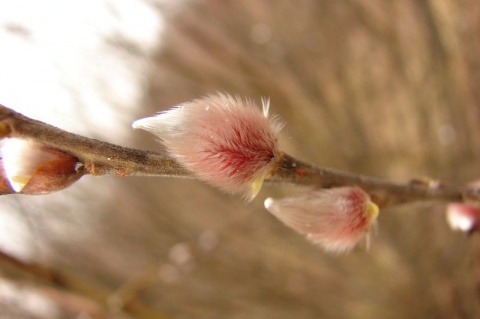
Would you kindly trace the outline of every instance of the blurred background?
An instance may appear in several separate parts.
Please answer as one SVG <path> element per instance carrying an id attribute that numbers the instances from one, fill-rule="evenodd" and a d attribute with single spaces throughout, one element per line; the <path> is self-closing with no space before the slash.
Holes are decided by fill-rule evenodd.
<path id="1" fill-rule="evenodd" d="M 254 98 L 271 97 L 271 110 L 286 122 L 280 146 L 293 156 L 315 164 L 405 182 L 414 177 L 428 176 L 455 183 L 466 183 L 480 178 L 480 110 L 479 106 L 480 4 L 473 0 L 382 1 L 378 0 L 227 1 L 211 0 L 27 1 L 0 0 L 0 102 L 26 115 L 73 132 L 131 147 L 155 150 L 161 147 L 152 135 L 131 129 L 132 121 L 208 93 L 223 92 Z M 247 204 L 237 197 L 228 196 L 197 181 L 165 178 L 86 177 L 63 192 L 41 196 L 8 195 L 0 198 L 0 252 L 64 275 L 78 283 L 74 288 L 52 275 L 40 281 L 0 261 L 0 318 L 276 318 L 480 318 L 480 236 L 466 237 L 447 228 L 442 203 L 423 203 L 384 210 L 379 217 L 379 228 L 369 252 L 363 246 L 346 255 L 328 255 L 270 216 L 263 207 L 265 197 L 283 197 L 298 190 L 266 184 L 254 202 Z"/>

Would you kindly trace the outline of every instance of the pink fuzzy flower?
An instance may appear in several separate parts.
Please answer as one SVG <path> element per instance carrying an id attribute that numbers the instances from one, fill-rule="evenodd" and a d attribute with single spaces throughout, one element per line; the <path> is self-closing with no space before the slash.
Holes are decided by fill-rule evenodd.
<path id="1" fill-rule="evenodd" d="M 451 203 L 447 205 L 446 212 L 447 221 L 450 227 L 454 230 L 459 230 L 467 233 L 471 233 L 478 229 L 480 220 L 480 210 L 478 206 L 468 204 L 460 203 Z"/>
<path id="2" fill-rule="evenodd" d="M 224 94 L 219 94 L 208 96 L 185 103 L 151 117 L 138 120 L 133 123 L 133 127 L 146 130 L 160 137 L 171 155 L 177 159 L 181 164 L 200 178 L 212 185 L 231 193 L 243 192 L 248 199 L 253 199 L 259 191 L 264 178 L 269 174 L 278 158 L 277 139 L 282 126 L 277 119 L 268 117 L 269 100 L 263 100 L 263 112 L 250 100 L 244 100 Z"/>
<path id="3" fill-rule="evenodd" d="M 265 201 L 265 207 L 285 224 L 300 233 L 307 236 L 311 241 L 324 247 L 326 251 L 339 252 L 346 252 L 352 249 L 362 238 L 368 234 L 378 215 L 378 207 L 371 200 L 368 194 L 358 187 L 340 187 L 342 188 L 325 189 L 304 193 L 297 196 L 276 200 L 268 197 Z"/>

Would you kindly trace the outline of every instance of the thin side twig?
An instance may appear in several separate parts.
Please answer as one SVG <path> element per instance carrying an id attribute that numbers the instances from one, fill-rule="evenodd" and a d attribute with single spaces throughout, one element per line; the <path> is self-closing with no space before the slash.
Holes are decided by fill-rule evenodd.
<path id="1" fill-rule="evenodd" d="M 17 278 L 17 280 L 29 283 L 51 287 L 83 297 L 91 301 L 107 312 L 119 312 L 134 318 L 153 319 L 166 319 L 167 316 L 149 308 L 142 303 L 137 299 L 130 300 L 120 309 L 111 309 L 109 301 L 114 292 L 103 286 L 96 283 L 92 282 L 86 278 L 80 277 L 73 274 L 59 271 L 40 264 L 24 261 L 17 258 L 0 250 L 0 263 L 2 272 L 6 273 L 11 277 Z"/>

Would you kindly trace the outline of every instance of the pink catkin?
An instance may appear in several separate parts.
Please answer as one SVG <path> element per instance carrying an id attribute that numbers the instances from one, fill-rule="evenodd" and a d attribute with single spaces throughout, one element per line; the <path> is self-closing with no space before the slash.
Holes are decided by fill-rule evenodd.
<path id="1" fill-rule="evenodd" d="M 370 229 L 375 222 L 378 212 L 377 206 L 371 202 L 369 195 L 357 187 L 343 187 L 331 189 L 314 191 L 287 198 L 276 200 L 269 198 L 265 201 L 266 208 L 284 223 L 301 234 L 306 235 L 311 241 L 324 247 L 327 251 L 342 252 L 351 250 L 361 239 L 367 235 Z"/>
<path id="2" fill-rule="evenodd" d="M 446 213 L 447 221 L 450 227 L 454 230 L 459 230 L 467 233 L 471 233 L 478 230 L 479 225 L 480 221 L 480 208 L 476 205 L 469 204 L 463 203 L 449 203 L 446 208 Z"/>
<path id="3" fill-rule="evenodd" d="M 267 116 L 268 102 L 264 102 L 264 114 L 251 100 L 244 100 L 224 94 L 219 94 L 208 96 L 185 103 L 152 117 L 139 120 L 133 123 L 134 128 L 142 128 L 160 137 L 171 155 L 175 157 L 179 162 L 203 180 L 230 193 L 244 192 L 248 198 L 253 198 L 257 192 L 252 185 L 267 174 L 278 155 L 277 142 L 281 126 L 278 120 Z"/>

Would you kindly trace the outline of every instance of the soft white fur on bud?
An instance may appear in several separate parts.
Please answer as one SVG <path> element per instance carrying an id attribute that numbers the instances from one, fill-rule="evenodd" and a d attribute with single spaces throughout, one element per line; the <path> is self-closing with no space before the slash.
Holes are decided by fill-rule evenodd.
<path id="1" fill-rule="evenodd" d="M 379 208 L 370 200 L 370 196 L 358 187 L 342 187 L 336 188 L 306 192 L 298 195 L 277 200 L 268 197 L 264 203 L 267 210 L 287 225 L 299 233 L 304 235 L 313 242 L 320 245 L 326 250 L 332 252 L 346 252 L 352 249 L 362 238 L 367 237 L 367 245 L 369 231 L 375 223 Z"/>
<path id="2" fill-rule="evenodd" d="M 2 157 L 5 173 L 12 187 L 15 192 L 20 192 L 28 182 L 32 176 L 35 169 L 44 162 L 52 159 L 53 155 L 48 152 L 46 152 L 36 143 L 25 139 L 9 138 L 2 141 Z"/>
<path id="3" fill-rule="evenodd" d="M 132 127 L 146 130 L 160 137 L 171 155 L 177 159 L 183 166 L 208 183 L 230 193 L 243 193 L 247 199 L 253 199 L 259 191 L 264 178 L 268 175 L 278 159 L 277 139 L 282 126 L 276 118 L 268 117 L 269 100 L 262 99 L 263 111 L 250 100 L 245 100 L 225 94 L 211 95 L 185 103 L 151 117 L 138 120 L 133 123 Z"/>
<path id="4" fill-rule="evenodd" d="M 17 193 L 27 194 L 31 195 L 38 194 L 45 194 L 60 190 L 68 187 L 84 175 L 84 171 L 78 159 L 74 156 L 57 149 L 26 139 L 8 138 L 1 141 L 1 145 L 2 165 L 3 169 L 1 182 L 3 186 L 6 181 L 10 186 L 9 190 L 2 186 L 1 189 L 2 194 L 10 194 L 12 190 Z"/>

